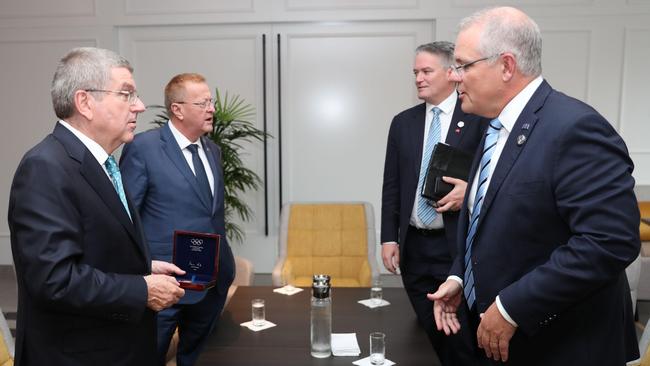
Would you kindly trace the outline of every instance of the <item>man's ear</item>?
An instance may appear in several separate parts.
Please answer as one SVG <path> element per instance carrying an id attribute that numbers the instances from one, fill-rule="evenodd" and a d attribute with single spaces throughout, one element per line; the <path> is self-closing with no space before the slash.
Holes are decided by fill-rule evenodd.
<path id="1" fill-rule="evenodd" d="M 83 116 L 88 120 L 92 120 L 94 115 L 94 109 L 96 102 L 94 98 L 90 96 L 89 92 L 82 90 L 77 90 L 74 95 L 74 105 L 76 110 Z"/>
<path id="2" fill-rule="evenodd" d="M 517 66 L 516 59 L 513 54 L 509 53 L 505 53 L 501 55 L 502 63 L 502 78 L 504 82 L 510 81 L 513 77 L 516 71 Z"/>
<path id="3" fill-rule="evenodd" d="M 182 111 L 179 105 L 174 103 L 172 104 L 171 105 L 171 111 L 172 115 L 176 117 L 179 120 L 183 120 L 184 118 Z M 171 115 L 170 118 L 172 117 Z"/>

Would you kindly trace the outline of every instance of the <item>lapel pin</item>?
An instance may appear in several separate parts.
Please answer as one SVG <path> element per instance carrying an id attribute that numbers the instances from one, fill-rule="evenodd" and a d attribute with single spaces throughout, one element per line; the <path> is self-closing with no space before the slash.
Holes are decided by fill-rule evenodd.
<path id="1" fill-rule="evenodd" d="M 519 135 L 517 138 L 517 145 L 520 146 L 524 144 L 526 140 L 526 136 L 523 135 Z"/>
<path id="2" fill-rule="evenodd" d="M 522 125 L 522 129 L 524 130 L 528 130 L 530 128 L 530 124 L 529 123 L 525 123 Z"/>
<path id="3" fill-rule="evenodd" d="M 463 128 L 465 124 L 464 121 L 460 121 L 457 123 L 457 127 L 459 128 Z"/>

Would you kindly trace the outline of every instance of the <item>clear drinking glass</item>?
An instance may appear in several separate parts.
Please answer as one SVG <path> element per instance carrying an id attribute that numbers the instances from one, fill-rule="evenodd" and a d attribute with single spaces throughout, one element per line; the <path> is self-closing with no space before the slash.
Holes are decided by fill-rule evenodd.
<path id="1" fill-rule="evenodd" d="M 252 320 L 254 326 L 262 326 L 265 322 L 265 301 L 262 299 L 253 299 L 251 303 L 252 309 Z"/>
<path id="2" fill-rule="evenodd" d="M 372 365 L 383 365 L 385 360 L 385 334 L 381 332 L 372 332 L 369 337 L 370 341 L 370 361 Z"/>
<path id="3" fill-rule="evenodd" d="M 372 305 L 377 305 L 381 304 L 383 295 L 382 286 L 381 280 L 377 279 L 373 281 L 370 293 L 370 297 Z"/>

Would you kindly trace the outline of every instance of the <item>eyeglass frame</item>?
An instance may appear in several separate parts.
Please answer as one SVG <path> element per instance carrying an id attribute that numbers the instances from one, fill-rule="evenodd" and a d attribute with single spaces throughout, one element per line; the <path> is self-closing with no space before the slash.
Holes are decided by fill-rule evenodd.
<path id="1" fill-rule="evenodd" d="M 177 104 L 190 104 L 201 107 L 202 108 L 206 110 L 210 108 L 208 107 L 214 105 L 214 101 L 211 97 L 210 99 L 207 99 L 202 102 L 189 102 L 181 101 L 173 102 L 172 104 L 176 103 Z"/>
<path id="2" fill-rule="evenodd" d="M 129 103 L 130 107 L 131 106 L 135 105 L 140 98 L 139 97 L 136 90 L 130 90 L 132 91 L 124 90 L 119 90 L 115 91 L 115 90 L 92 89 L 86 89 L 83 91 L 90 92 L 100 92 L 118 94 L 123 96 L 127 98 L 126 99 L 125 101 Z"/>
<path id="3" fill-rule="evenodd" d="M 496 54 L 490 56 L 481 58 L 459 65 L 452 65 L 451 68 L 455 73 L 457 76 L 462 77 L 466 71 L 466 69 L 481 61 L 483 61 L 498 57 L 504 54 L 502 53 L 504 52 Z"/>

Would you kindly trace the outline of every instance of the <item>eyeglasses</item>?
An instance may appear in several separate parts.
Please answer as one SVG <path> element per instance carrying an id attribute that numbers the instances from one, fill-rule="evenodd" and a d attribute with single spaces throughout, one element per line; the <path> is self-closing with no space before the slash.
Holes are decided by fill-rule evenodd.
<path id="1" fill-rule="evenodd" d="M 209 106 L 213 105 L 213 99 L 209 98 L 211 99 L 207 99 L 201 102 L 186 102 L 182 101 L 176 102 L 173 103 L 182 104 L 190 104 L 198 106 L 204 109 L 208 109 L 210 107 Z"/>
<path id="2" fill-rule="evenodd" d="M 124 101 L 128 102 L 131 105 L 135 105 L 139 97 L 136 91 L 134 90 L 131 91 L 123 90 L 114 91 L 112 90 L 90 89 L 87 89 L 84 91 L 89 92 L 98 92 L 109 93 L 118 94 L 122 96 Z"/>
<path id="3" fill-rule="evenodd" d="M 452 66 L 452 68 L 458 76 L 463 76 L 467 69 L 477 63 L 481 61 L 483 61 L 500 56 L 502 54 L 500 53 L 494 55 L 477 59 L 460 65 L 456 65 Z"/>

